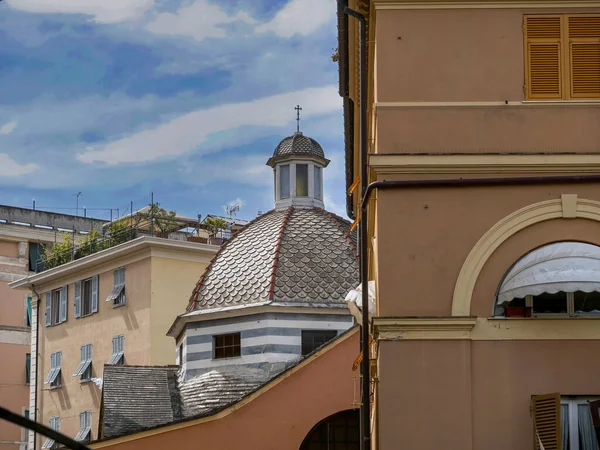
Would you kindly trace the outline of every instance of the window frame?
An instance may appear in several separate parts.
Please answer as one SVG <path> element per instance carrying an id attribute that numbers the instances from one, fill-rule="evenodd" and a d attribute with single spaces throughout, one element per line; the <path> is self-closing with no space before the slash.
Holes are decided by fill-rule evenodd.
<path id="1" fill-rule="evenodd" d="M 46 378 L 44 381 L 44 384 L 50 384 L 49 390 L 60 388 L 62 385 L 62 351 L 57 351 L 51 353 L 50 369 Z"/>
<path id="2" fill-rule="evenodd" d="M 292 188 L 291 184 L 292 180 L 292 169 L 291 164 L 283 164 L 278 166 L 279 177 L 278 194 L 278 200 L 287 199 L 292 198 Z M 283 175 L 285 167 L 287 174 L 287 183 L 284 183 L 284 179 Z M 285 184 L 287 184 L 287 188 L 285 192 L 283 188 Z M 284 192 L 288 193 L 284 196 Z"/>
<path id="3" fill-rule="evenodd" d="M 74 439 L 75 441 L 80 442 L 86 443 L 91 441 L 91 422 L 92 410 L 87 410 L 79 414 L 80 420 L 80 428 L 77 434 Z"/>
<path id="4" fill-rule="evenodd" d="M 295 164 L 295 176 L 294 197 L 301 198 L 306 198 L 310 197 L 309 168 L 310 170 L 311 165 L 307 163 L 299 163 L 301 162 Z M 305 187 L 306 189 L 306 193 L 302 195 L 298 194 L 301 187 Z M 301 171 L 305 171 L 302 176 L 298 176 Z M 300 184 L 302 183 L 306 184 L 304 186 Z M 303 170 L 299 171 L 299 168 Z"/>
<path id="5" fill-rule="evenodd" d="M 302 329 L 301 332 L 301 355 L 304 356 L 310 354 L 319 348 L 325 345 L 337 337 L 339 333 L 338 330 L 326 329 Z M 323 343 L 316 345 L 315 340 L 316 337 L 325 337 L 325 335 L 330 335 L 329 339 L 325 339 Z M 311 350 L 309 351 L 305 351 L 305 345 L 308 347 L 310 343 Z M 310 338 L 311 339 L 311 343 L 305 342 L 305 341 Z"/>
<path id="6" fill-rule="evenodd" d="M 80 383 L 83 383 L 91 381 L 92 375 L 92 369 L 93 347 L 91 343 L 82 345 L 80 350 L 81 354 L 81 360 L 72 376 L 80 376 Z"/>
<path id="7" fill-rule="evenodd" d="M 217 360 L 239 358 L 242 356 L 241 351 L 242 347 L 241 342 L 241 332 L 231 332 L 229 333 L 224 333 L 213 335 L 213 359 Z M 227 348 L 238 348 L 238 354 L 234 354 L 233 356 L 218 356 L 218 350 Z M 217 339 L 223 339 L 228 336 L 234 336 L 234 344 L 232 345 L 218 345 Z M 235 343 L 237 337 L 238 344 Z"/>
<path id="8" fill-rule="evenodd" d="M 31 379 L 31 353 L 26 353 L 25 372 L 25 383 L 26 385 L 30 385 Z"/>
<path id="9" fill-rule="evenodd" d="M 122 266 L 117 268 L 113 270 L 113 288 L 105 300 L 112 303 L 113 308 L 123 306 L 126 304 L 126 267 Z"/>
<path id="10" fill-rule="evenodd" d="M 596 101 L 600 102 L 600 92 L 595 95 L 585 94 L 573 94 L 572 49 L 572 44 L 574 39 L 578 43 L 587 42 L 596 43 L 600 46 L 600 38 L 593 38 L 571 37 L 569 26 L 569 19 L 575 17 L 579 18 L 592 17 L 596 17 L 600 19 L 600 14 L 596 13 L 574 14 L 550 14 L 524 14 L 522 18 L 524 66 L 524 84 L 523 88 L 525 101 L 535 102 L 539 101 L 544 102 L 552 101 L 556 102 L 575 101 Z M 530 54 L 529 47 L 531 42 L 536 42 L 539 44 L 551 44 L 556 41 L 551 38 L 529 38 L 527 34 L 527 18 L 540 18 L 542 17 L 549 18 L 560 18 L 560 36 L 558 40 L 559 74 L 559 82 L 560 94 L 556 96 L 531 93 L 531 75 Z"/>
<path id="11" fill-rule="evenodd" d="M 534 304 L 534 296 L 530 295 L 525 296 L 525 308 L 531 308 L 531 317 L 550 318 L 573 318 L 577 317 L 594 318 L 600 318 L 600 313 L 587 312 L 583 312 L 579 313 L 575 312 L 575 292 L 566 292 L 567 314 L 553 313 L 536 313 L 533 308 Z"/>
<path id="12" fill-rule="evenodd" d="M 587 405 L 594 401 L 600 400 L 600 396 L 562 396 L 561 394 L 560 401 L 561 409 L 560 414 L 562 414 L 562 406 L 566 406 L 568 407 L 569 441 L 569 448 L 574 449 L 579 449 L 579 427 L 578 406 L 583 405 Z M 592 421 L 592 431 L 593 429 L 593 419 L 590 411 L 590 418 Z M 571 434 L 571 430 L 577 430 L 577 432 Z M 564 433 L 564 431 L 561 425 L 561 432 Z M 594 433 L 594 440 L 596 437 Z"/>
<path id="13" fill-rule="evenodd" d="M 60 432 L 60 416 L 53 416 L 49 418 L 49 427 L 55 431 Z M 56 442 L 52 439 L 51 438 L 47 438 L 44 442 L 41 448 L 44 449 L 53 449 L 57 447 L 58 446 Z"/>
<path id="14" fill-rule="evenodd" d="M 124 334 L 122 334 L 117 336 L 113 336 L 112 341 L 112 353 L 107 363 L 109 365 L 124 365 Z"/>

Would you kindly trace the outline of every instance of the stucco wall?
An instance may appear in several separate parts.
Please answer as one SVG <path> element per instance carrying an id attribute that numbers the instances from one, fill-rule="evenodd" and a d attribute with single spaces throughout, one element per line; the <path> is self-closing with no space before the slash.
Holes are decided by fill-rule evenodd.
<path id="1" fill-rule="evenodd" d="M 539 152 L 596 151 L 600 135 L 597 125 L 597 108 L 562 104 L 520 104 L 524 99 L 524 49 L 522 25 L 524 14 L 544 14 L 560 11 L 555 9 L 475 8 L 469 9 L 377 10 L 376 19 L 376 40 L 374 45 L 376 54 L 376 102 L 514 102 L 518 104 L 484 107 L 475 105 L 455 107 L 429 105 L 425 108 L 380 108 L 377 112 L 377 152 L 382 153 L 458 151 L 462 152 L 503 151 Z M 600 9 L 579 9 L 559 12 L 598 13 Z"/>
<path id="2" fill-rule="evenodd" d="M 126 305 L 115 307 L 105 300 L 112 289 L 114 281 L 113 269 L 119 266 L 117 261 L 113 263 L 114 267 L 101 271 L 89 269 L 63 281 L 68 284 L 68 320 L 64 323 L 49 327 L 44 326 L 44 300 L 41 305 L 42 311 L 41 324 L 39 374 L 41 379 L 40 386 L 42 390 L 40 407 L 42 423 L 47 424 L 51 416 L 61 416 L 61 431 L 74 438 L 79 429 L 79 414 L 87 410 L 92 410 L 92 436 L 96 439 L 101 395 L 100 389 L 92 382 L 80 383 L 80 378 L 71 376 L 80 362 L 81 345 L 93 343 L 92 376 L 98 378 L 102 377 L 104 365 L 112 355 L 112 336 L 125 334 L 125 363 L 132 365 L 146 365 L 150 363 L 150 280 L 148 276 L 150 272 L 150 259 L 146 258 L 126 265 Z M 74 319 L 74 280 L 84 279 L 95 274 L 99 274 L 99 312 L 78 319 Z M 49 385 L 42 385 L 49 371 L 51 352 L 62 351 L 62 387 L 49 391 Z M 41 288 L 42 300 L 46 289 Z M 39 447 L 43 443 L 38 440 Z"/>
<path id="3" fill-rule="evenodd" d="M 29 348 L 25 345 L 5 344 L 0 342 L 0 354 L 2 357 L 0 387 L 0 404 L 3 407 L 19 414 L 23 414 L 23 408 L 28 409 L 29 388 L 25 383 L 26 354 Z M 12 424 L 4 420 L 0 420 L 0 441 L 22 441 L 24 437 L 23 430 L 19 427 Z M 0 450 L 18 450 L 18 445 L 4 444 L 0 443 Z"/>
<path id="4" fill-rule="evenodd" d="M 14 241 L 4 241 L 0 240 L 0 256 L 6 257 L 15 258 L 18 256 L 18 242 Z"/>
<path id="5" fill-rule="evenodd" d="M 297 450 L 305 437 L 314 425 L 323 419 L 337 412 L 352 408 L 355 390 L 353 379 L 358 373 L 351 370 L 352 364 L 358 353 L 358 332 L 347 339 L 276 385 L 270 390 L 234 412 L 220 419 L 212 420 L 185 428 L 149 436 L 134 440 L 119 439 L 91 445 L 92 449 L 107 448 L 114 450 L 132 450 L 142 448 L 146 450 L 161 450 L 172 447 L 175 442 L 180 450 L 195 450 L 200 447 L 215 450 L 248 449 Z"/>
<path id="6" fill-rule="evenodd" d="M 545 200 L 557 199 L 564 193 L 577 193 L 579 197 L 600 200 L 597 186 L 590 185 L 567 186 L 511 186 L 484 188 L 405 189 L 378 192 L 378 209 L 377 238 L 379 243 L 378 278 L 379 316 L 439 316 L 450 315 L 454 290 L 461 267 L 470 251 L 485 232 L 502 218 L 525 206 Z M 539 244 L 567 238 L 585 241 L 596 242 L 600 231 L 600 223 L 577 219 L 564 219 L 553 223 L 545 222 L 524 230 L 513 237 L 513 243 L 507 242 L 486 266 L 476 287 L 476 309 L 471 312 L 486 317 L 491 314 L 493 295 L 502 275 L 516 259 Z"/>
<path id="7" fill-rule="evenodd" d="M 600 362 L 592 356 L 600 352 L 600 341 L 424 341 L 380 342 L 379 385 L 380 449 L 409 448 L 414 450 L 439 448 L 462 450 L 476 449 L 497 450 L 530 450 L 533 442 L 530 402 L 531 395 L 558 392 L 562 395 L 598 395 L 600 391 Z"/>
<path id="8" fill-rule="evenodd" d="M 206 267 L 205 263 L 167 258 L 153 257 L 151 263 L 151 289 L 152 301 L 150 335 L 152 352 L 150 356 L 150 365 L 164 365 L 175 364 L 176 350 L 174 339 L 165 335 L 177 316 L 185 312 L 192 290 Z"/>

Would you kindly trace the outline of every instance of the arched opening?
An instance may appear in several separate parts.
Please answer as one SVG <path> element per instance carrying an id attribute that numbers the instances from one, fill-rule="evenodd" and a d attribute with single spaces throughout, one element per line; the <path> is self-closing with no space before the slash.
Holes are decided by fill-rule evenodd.
<path id="1" fill-rule="evenodd" d="M 359 430 L 360 426 L 359 409 L 341 411 L 324 419 L 312 428 L 305 438 L 300 447 L 300 450 L 359 450 L 360 445 L 360 434 Z"/>
<path id="2" fill-rule="evenodd" d="M 542 246 L 528 253 L 517 261 L 507 272 L 500 283 L 496 296 L 494 315 L 502 317 L 584 316 L 600 314 L 600 246 L 574 241 L 563 241 Z"/>

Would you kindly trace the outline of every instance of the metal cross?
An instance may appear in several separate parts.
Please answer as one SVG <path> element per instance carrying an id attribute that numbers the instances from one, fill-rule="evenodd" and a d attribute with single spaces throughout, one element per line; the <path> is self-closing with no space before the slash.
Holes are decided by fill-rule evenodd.
<path id="1" fill-rule="evenodd" d="M 300 115 L 300 111 L 303 109 L 298 105 L 293 109 L 295 109 L 297 113 L 297 132 L 299 132 Z"/>

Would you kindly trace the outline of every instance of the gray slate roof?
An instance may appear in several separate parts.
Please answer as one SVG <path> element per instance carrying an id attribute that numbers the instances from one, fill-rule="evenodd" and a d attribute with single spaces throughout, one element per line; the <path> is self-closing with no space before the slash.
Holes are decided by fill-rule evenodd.
<path id="1" fill-rule="evenodd" d="M 302 305 L 345 305 L 344 298 L 359 282 L 358 263 L 355 239 L 349 231 L 350 222 L 319 208 L 302 209 L 291 207 L 285 210 L 268 212 L 249 223 L 224 244 L 211 262 L 198 282 L 190 300 L 188 311 L 247 305 L 269 301 L 291 303 Z"/>
<path id="2" fill-rule="evenodd" d="M 273 157 L 284 156 L 295 154 L 300 154 L 311 155 L 325 158 L 324 152 L 320 144 L 315 140 L 302 134 L 302 132 L 296 132 L 295 134 L 284 139 L 280 142 L 273 153 Z"/>
<path id="3" fill-rule="evenodd" d="M 131 433 L 146 428 L 172 422 L 182 418 L 182 411 L 183 405 L 177 390 L 177 366 L 151 367 L 106 365 L 104 369 L 103 382 L 103 418 L 102 422 L 104 437 L 118 436 Z"/>
<path id="4" fill-rule="evenodd" d="M 247 367 L 226 367 L 213 370 L 183 383 L 177 381 L 179 366 L 160 367 L 118 366 L 106 365 L 104 371 L 102 416 L 103 438 L 120 436 L 184 419 L 212 414 L 238 401 L 264 384 L 278 374 Z"/>

